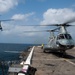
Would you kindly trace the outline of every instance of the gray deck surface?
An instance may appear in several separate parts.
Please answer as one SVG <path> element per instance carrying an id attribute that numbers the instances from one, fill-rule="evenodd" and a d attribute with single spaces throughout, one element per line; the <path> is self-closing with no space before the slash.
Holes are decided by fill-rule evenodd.
<path id="1" fill-rule="evenodd" d="M 36 75 L 75 75 L 75 62 L 74 64 L 75 60 L 75 49 L 68 50 L 66 53 L 68 54 L 63 57 L 65 58 L 62 58 L 60 53 L 53 53 L 55 54 L 49 53 L 43 53 L 43 50 L 39 47 L 35 47 L 35 48 L 32 60 L 32 65 L 30 65 L 34 67 L 38 69 L 37 70 L 35 74 Z"/>

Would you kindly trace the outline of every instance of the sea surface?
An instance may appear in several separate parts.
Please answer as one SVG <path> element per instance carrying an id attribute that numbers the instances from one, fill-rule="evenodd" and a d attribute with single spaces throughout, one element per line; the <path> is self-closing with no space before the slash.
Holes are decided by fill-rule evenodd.
<path id="1" fill-rule="evenodd" d="M 21 51 L 27 51 L 29 46 L 33 46 L 33 44 L 18 44 L 4 43 L 0 43 L 0 63 L 1 62 L 4 61 L 12 61 L 19 60 L 19 56 Z M 5 68 L 4 66 L 4 69 L 5 73 L 3 74 L 2 71 L 3 66 L 2 68 L 3 64 L 2 66 L 1 63 L 0 64 L 0 75 L 7 75 L 6 73 L 7 71 L 7 67 Z"/>

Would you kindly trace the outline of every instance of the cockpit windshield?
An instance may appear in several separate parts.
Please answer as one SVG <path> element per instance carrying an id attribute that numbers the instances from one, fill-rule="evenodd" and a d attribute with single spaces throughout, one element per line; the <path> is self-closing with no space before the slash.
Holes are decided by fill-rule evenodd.
<path id="1" fill-rule="evenodd" d="M 73 38 L 69 35 L 71 34 L 65 34 L 65 38 L 67 39 L 71 39 Z"/>
<path id="2" fill-rule="evenodd" d="M 71 39 L 73 38 L 69 35 L 71 34 L 61 34 L 59 35 L 58 35 L 57 39 Z"/>

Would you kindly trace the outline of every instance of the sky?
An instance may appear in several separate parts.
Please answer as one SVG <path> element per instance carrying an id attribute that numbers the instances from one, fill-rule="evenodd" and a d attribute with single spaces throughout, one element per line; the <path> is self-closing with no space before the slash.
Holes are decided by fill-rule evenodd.
<path id="1" fill-rule="evenodd" d="M 75 0 L 0 0 L 0 20 L 15 19 L 12 21 L 2 21 L 1 23 L 3 30 L 4 31 L 0 31 L 0 43 L 23 43 L 38 44 L 47 43 L 49 39 L 50 33 L 44 32 L 38 33 L 40 32 L 36 33 L 36 32 L 27 33 L 24 31 L 34 31 L 47 30 L 52 29 L 57 27 L 46 27 L 26 26 L 24 25 L 36 25 L 57 24 L 63 23 L 73 18 L 75 18 Z M 69 32 L 70 34 L 71 32 L 72 37 L 75 38 L 75 32 L 74 34 L 75 27 L 71 27 L 67 28 Z M 73 24 L 75 24 L 74 22 Z"/>

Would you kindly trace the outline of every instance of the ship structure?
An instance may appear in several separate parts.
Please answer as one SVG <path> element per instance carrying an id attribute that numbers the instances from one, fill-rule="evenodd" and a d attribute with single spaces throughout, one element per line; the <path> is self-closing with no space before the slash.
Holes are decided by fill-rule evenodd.
<path id="1" fill-rule="evenodd" d="M 73 50 L 67 51 L 67 53 L 63 58 L 60 53 L 43 53 L 43 51 L 41 47 L 42 46 L 34 46 L 28 50 L 30 51 L 28 54 L 26 60 L 20 60 L 22 61 L 18 64 L 10 66 L 8 71 L 9 73 L 9 75 L 75 75 L 75 48 L 71 49 Z"/>

